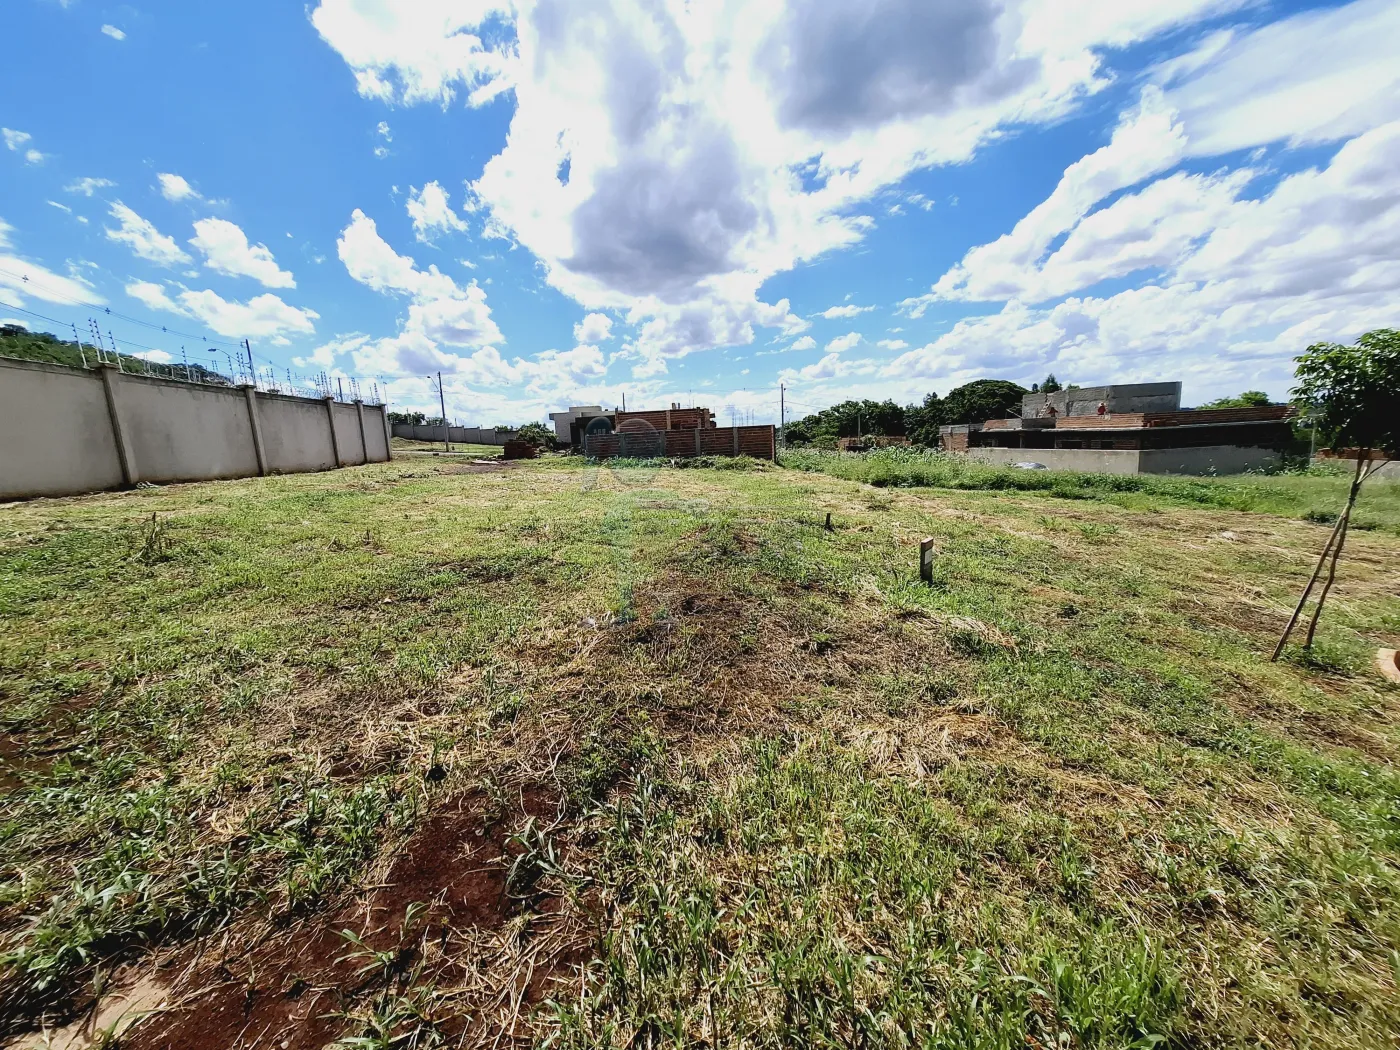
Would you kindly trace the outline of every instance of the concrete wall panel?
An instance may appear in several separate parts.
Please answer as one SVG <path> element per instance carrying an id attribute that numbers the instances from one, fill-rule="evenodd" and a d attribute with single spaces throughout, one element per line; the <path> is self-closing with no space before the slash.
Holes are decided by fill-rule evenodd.
<path id="1" fill-rule="evenodd" d="M 1139 455 L 1138 451 L 1081 449 L 1016 449 L 987 447 L 969 449 L 965 454 L 971 459 L 997 466 L 1012 466 L 1021 462 L 1039 463 L 1053 470 L 1066 470 L 1113 474 L 1134 474 L 1139 472 Z"/>
<path id="2" fill-rule="evenodd" d="M 97 374 L 59 366 L 0 360 L 0 498 L 71 494 L 117 487 L 124 483 L 102 382 Z"/>
<path id="3" fill-rule="evenodd" d="M 1225 445 L 1175 449 L 1145 450 L 1141 452 L 1141 472 L 1157 474 L 1185 474 L 1189 475 L 1236 474 L 1252 470 L 1259 470 L 1278 465 L 1282 459 L 1282 453 L 1268 448 Z"/>
<path id="4" fill-rule="evenodd" d="M 155 482 L 252 476 L 259 473 L 245 396 L 240 390 L 171 382 L 151 378 L 122 375 L 115 389 L 125 433 L 141 480 Z"/>
<path id="5" fill-rule="evenodd" d="M 332 410 L 342 465 L 360 465 L 366 463 L 365 449 L 361 436 L 358 414 L 353 404 L 332 403 Z"/>
<path id="6" fill-rule="evenodd" d="M 364 405 L 365 430 L 369 462 L 386 462 L 390 459 L 384 415 L 383 405 Z"/>
<path id="7" fill-rule="evenodd" d="M 329 425 L 324 402 L 270 395 L 260 395 L 258 400 L 260 420 L 270 471 L 285 473 L 309 472 L 331 469 L 336 466 L 331 442 Z"/>

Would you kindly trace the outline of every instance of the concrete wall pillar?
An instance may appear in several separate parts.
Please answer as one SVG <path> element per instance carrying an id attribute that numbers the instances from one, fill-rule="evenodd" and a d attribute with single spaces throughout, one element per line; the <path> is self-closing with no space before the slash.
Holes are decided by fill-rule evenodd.
<path id="1" fill-rule="evenodd" d="M 259 475 L 267 476 L 269 472 L 268 463 L 259 417 L 255 386 L 244 384 L 243 389 L 245 394 L 249 418 Z"/>
<path id="2" fill-rule="evenodd" d="M 115 366 L 108 364 L 100 364 L 98 368 L 103 384 L 105 397 L 122 472 L 124 485 L 133 486 L 140 480 L 138 468 L 128 434 L 124 428 L 120 414 L 116 389 L 118 370 Z"/>
<path id="3" fill-rule="evenodd" d="M 331 397 L 323 398 L 326 408 L 327 420 L 330 430 L 330 434 L 333 457 L 337 468 L 345 466 L 336 430 L 334 412 L 335 398 Z"/>
<path id="4" fill-rule="evenodd" d="M 739 428 L 735 426 L 731 428 L 732 432 L 732 451 L 734 457 L 738 457 L 740 449 L 740 443 Z"/>
<path id="5" fill-rule="evenodd" d="M 392 428 L 388 418 L 387 401 L 380 405 L 381 420 L 383 424 L 385 436 L 386 461 L 392 460 Z"/>
<path id="6" fill-rule="evenodd" d="M 362 457 L 362 462 L 366 464 L 369 462 L 367 440 L 365 427 L 364 406 L 362 400 L 355 400 L 354 403 L 356 409 L 359 433 L 361 439 Z"/>
<path id="7" fill-rule="evenodd" d="M 698 426 L 695 431 L 695 435 L 694 439 L 695 445 L 695 454 L 698 458 L 701 454 L 702 448 L 702 435 L 701 430 Z"/>

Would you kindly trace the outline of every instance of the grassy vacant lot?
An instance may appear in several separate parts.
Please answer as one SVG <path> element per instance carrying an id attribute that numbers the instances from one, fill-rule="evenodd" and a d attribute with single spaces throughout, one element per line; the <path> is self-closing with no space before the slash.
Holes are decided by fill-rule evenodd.
<path id="1" fill-rule="evenodd" d="M 740 462 L 699 469 L 590 468 L 574 459 L 491 466 L 427 457 L 330 473 L 154 489 L 0 507 L 0 1033 L 85 1021 L 92 1030 L 153 1010 L 119 1036 L 122 1048 L 484 1045 L 994 1047 L 1392 1047 L 1400 1035 L 1400 692 L 1369 669 L 1375 646 L 1400 642 L 1400 502 L 1392 485 L 1368 493 L 1315 653 L 1271 665 L 1266 658 L 1345 487 L 1337 477 L 1103 483 L 1002 472 L 916 477 L 875 461 L 805 456 L 794 471 Z M 918 540 L 939 540 L 935 586 L 916 583 Z M 879 469 L 881 488 L 832 475 Z"/>

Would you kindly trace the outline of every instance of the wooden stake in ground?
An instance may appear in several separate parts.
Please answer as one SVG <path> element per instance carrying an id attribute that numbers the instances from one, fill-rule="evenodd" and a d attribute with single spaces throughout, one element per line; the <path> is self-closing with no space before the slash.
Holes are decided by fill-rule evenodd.
<path id="1" fill-rule="evenodd" d="M 1296 625 L 1325 564 L 1329 565 L 1327 578 L 1313 612 L 1303 648 L 1311 648 L 1322 610 L 1335 578 L 1337 565 L 1347 536 L 1350 516 L 1361 486 L 1380 466 L 1369 466 L 1370 450 L 1361 448 L 1358 452 L 1357 463 L 1345 508 L 1339 517 L 1297 606 L 1271 657 L 1271 662 L 1276 662 Z"/>
<path id="2" fill-rule="evenodd" d="M 924 584 L 931 586 L 933 582 L 933 573 L 935 553 L 935 539 L 931 537 L 923 540 L 920 545 L 920 578 Z"/>

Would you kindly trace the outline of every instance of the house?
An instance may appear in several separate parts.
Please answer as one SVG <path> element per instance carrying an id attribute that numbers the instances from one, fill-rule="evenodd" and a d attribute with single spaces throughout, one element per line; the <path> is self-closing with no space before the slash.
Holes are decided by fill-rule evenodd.
<path id="1" fill-rule="evenodd" d="M 1147 473 L 1230 474 L 1277 465 L 1293 442 L 1291 405 L 1216 410 L 1180 408 L 1180 382 L 1104 386 L 1025 395 L 1020 417 L 940 428 L 940 447 L 984 462 L 1007 465 L 1032 462 L 1054 469 L 1123 474 Z"/>

